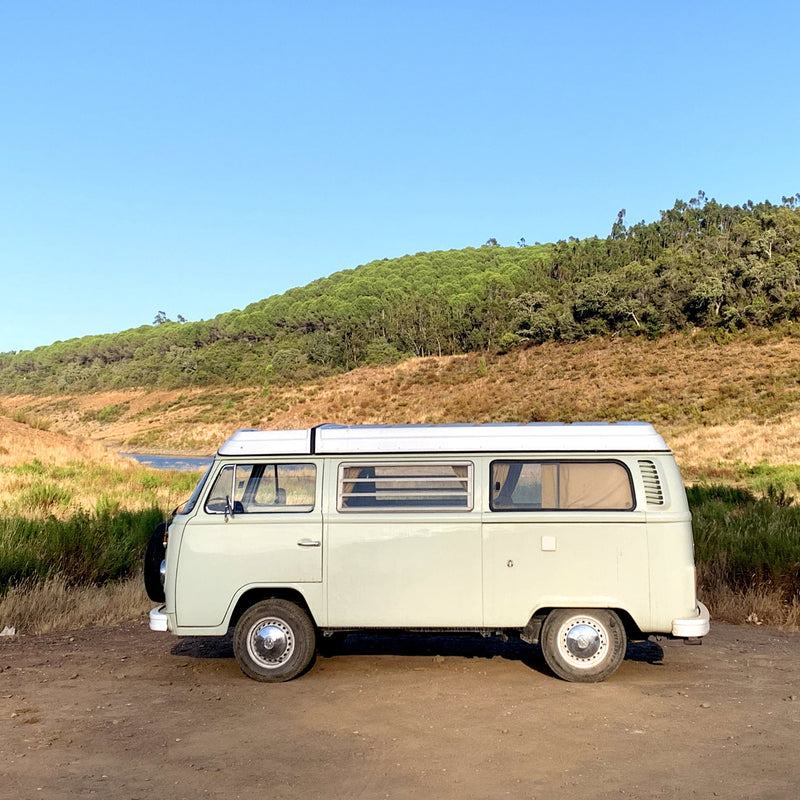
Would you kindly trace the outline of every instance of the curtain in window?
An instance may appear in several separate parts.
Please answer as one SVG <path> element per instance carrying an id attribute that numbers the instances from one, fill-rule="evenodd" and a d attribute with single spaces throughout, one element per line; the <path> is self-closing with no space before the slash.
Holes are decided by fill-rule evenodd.
<path id="1" fill-rule="evenodd" d="M 630 482 L 627 471 L 619 464 L 606 462 L 599 463 L 564 463 L 560 465 L 559 486 L 559 509 L 627 510 L 633 507 Z"/>

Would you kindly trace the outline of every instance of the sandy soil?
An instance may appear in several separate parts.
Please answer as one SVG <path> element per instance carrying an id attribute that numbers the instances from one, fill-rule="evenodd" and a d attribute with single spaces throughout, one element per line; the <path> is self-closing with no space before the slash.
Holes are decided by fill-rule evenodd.
<path id="1" fill-rule="evenodd" d="M 432 798 L 465 800 L 469 798 L 796 798 L 800 772 L 800 635 L 718 623 L 700 648 L 669 641 L 632 646 L 622 667 L 607 683 L 592 685 L 567 684 L 549 676 L 533 648 L 474 637 L 386 636 L 350 635 L 333 656 L 319 659 L 308 675 L 287 684 L 263 685 L 242 676 L 224 639 L 179 639 L 138 625 L 40 636 L 0 638 L 0 798 L 143 798 Z"/>

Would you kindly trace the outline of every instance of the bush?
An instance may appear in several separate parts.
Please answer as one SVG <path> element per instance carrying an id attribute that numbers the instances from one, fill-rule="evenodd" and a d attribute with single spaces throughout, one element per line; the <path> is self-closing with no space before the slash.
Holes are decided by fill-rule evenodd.
<path id="1" fill-rule="evenodd" d="M 35 483 L 19 491 L 18 502 L 22 508 L 30 512 L 48 514 L 60 508 L 68 507 L 73 497 L 69 490 L 54 484 L 42 483 Z"/>

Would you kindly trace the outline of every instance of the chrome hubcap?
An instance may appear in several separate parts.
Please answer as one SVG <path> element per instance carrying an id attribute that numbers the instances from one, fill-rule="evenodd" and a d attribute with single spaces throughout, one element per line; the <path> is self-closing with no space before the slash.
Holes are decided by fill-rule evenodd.
<path id="1" fill-rule="evenodd" d="M 579 624 L 569 630 L 566 636 L 566 647 L 573 656 L 577 658 L 590 658 L 596 654 L 600 648 L 602 643 L 601 638 L 597 630 L 586 624 Z"/>
<path id="2" fill-rule="evenodd" d="M 291 629 L 284 621 L 274 618 L 269 618 L 258 622 L 251 630 L 248 639 L 248 649 L 252 658 L 266 668 L 275 668 L 286 662 L 291 656 L 294 650 L 294 639 Z"/>
<path id="3" fill-rule="evenodd" d="M 595 620 L 580 618 L 572 618 L 561 628 L 559 639 L 561 650 L 563 655 L 569 663 L 578 668 L 589 668 L 602 661 L 608 652 L 608 641 L 605 631 Z"/>

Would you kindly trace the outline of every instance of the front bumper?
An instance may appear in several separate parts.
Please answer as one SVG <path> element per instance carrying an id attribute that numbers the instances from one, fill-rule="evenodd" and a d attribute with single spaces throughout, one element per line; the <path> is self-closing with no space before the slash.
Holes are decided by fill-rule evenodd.
<path id="1" fill-rule="evenodd" d="M 151 609 L 149 616 L 149 629 L 156 631 L 168 631 L 168 619 L 164 605 Z"/>
<path id="2" fill-rule="evenodd" d="M 672 620 L 672 636 L 679 638 L 690 638 L 701 637 L 707 634 L 710 628 L 710 615 L 706 606 L 702 603 L 698 601 L 697 606 L 698 613 L 696 617 L 677 619 Z"/>

